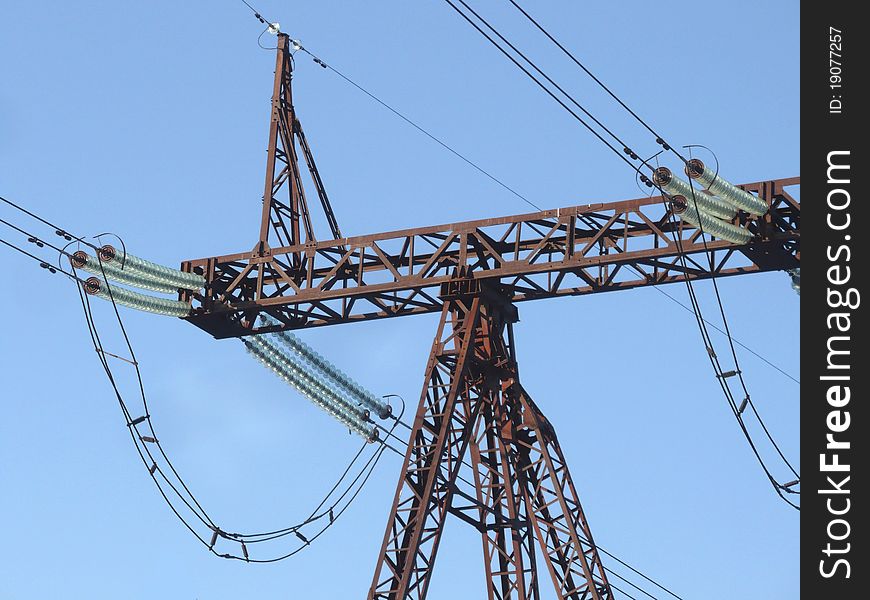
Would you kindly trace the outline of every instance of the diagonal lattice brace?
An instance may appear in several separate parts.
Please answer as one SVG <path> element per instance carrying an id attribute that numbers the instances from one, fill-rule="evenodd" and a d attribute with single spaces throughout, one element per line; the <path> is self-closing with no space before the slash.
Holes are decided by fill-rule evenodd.
<path id="1" fill-rule="evenodd" d="M 612 594 L 572 482 L 552 428 L 519 384 L 517 365 L 512 347 L 512 323 L 516 321 L 516 310 L 500 291 L 470 279 L 455 279 L 442 289 L 443 313 L 427 367 L 425 387 L 417 413 L 383 544 L 368 599 L 425 599 L 446 517 L 451 514 L 474 526 L 482 535 L 489 600 L 537 600 L 540 596 L 535 554 L 536 541 L 541 548 L 560 598 L 576 600 L 611 600 Z M 465 477 L 463 460 L 469 448 L 472 475 Z"/>
<path id="2" fill-rule="evenodd" d="M 263 203 L 258 246 L 253 255 L 259 258 L 271 256 L 271 248 L 293 246 L 311 243 L 316 241 L 313 223 L 305 194 L 297 149 L 299 145 L 329 226 L 332 240 L 341 236 L 336 219 L 315 163 L 314 158 L 294 109 L 292 94 L 292 77 L 293 61 L 290 49 L 291 42 L 287 34 L 278 34 L 277 53 L 271 107 Z M 306 256 L 301 252 L 285 253 L 293 271 L 298 280 L 303 272 Z M 280 199 L 281 193 L 286 188 L 288 196 L 287 200 Z M 277 240 L 278 244 L 269 244 L 272 232 Z M 258 274 L 258 280 L 262 281 L 263 276 Z"/>
<path id="3" fill-rule="evenodd" d="M 368 599 L 425 598 L 455 480 L 468 444 L 480 404 L 477 397 L 467 392 L 464 376 L 474 344 L 481 306 L 479 298 L 457 300 L 445 303 L 438 332 L 427 367 L 426 383 L 415 419 L 384 541 Z"/>
<path id="4" fill-rule="evenodd" d="M 531 511 L 534 529 L 556 589 L 561 599 L 582 600 L 610 600 L 613 596 L 578 495 L 554 431 L 553 427 L 517 382 L 516 387 L 516 408 L 520 409 L 512 431 L 515 461 L 519 478 L 525 483 L 525 495 Z"/>

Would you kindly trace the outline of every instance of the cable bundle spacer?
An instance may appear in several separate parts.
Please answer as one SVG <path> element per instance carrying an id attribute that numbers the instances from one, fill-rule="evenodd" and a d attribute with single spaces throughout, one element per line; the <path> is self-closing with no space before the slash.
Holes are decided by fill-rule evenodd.
<path id="1" fill-rule="evenodd" d="M 142 416 L 141 416 L 134 419 L 128 424 L 128 427 L 134 427 L 143 422 L 150 417 L 147 414 Z"/>

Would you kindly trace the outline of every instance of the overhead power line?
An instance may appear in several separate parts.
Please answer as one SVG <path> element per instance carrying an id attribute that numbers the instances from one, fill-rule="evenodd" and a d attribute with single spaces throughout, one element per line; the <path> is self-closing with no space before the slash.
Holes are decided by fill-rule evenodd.
<path id="1" fill-rule="evenodd" d="M 112 307 L 122 335 L 128 347 L 129 359 L 105 350 L 87 296 L 79 291 L 89 331 L 100 361 L 120 405 L 137 452 L 157 485 L 160 494 L 176 516 L 197 539 L 213 553 L 221 557 L 252 562 L 274 562 L 294 555 L 320 536 L 325 529 L 307 538 L 307 542 L 292 552 L 268 560 L 219 553 L 183 514 L 171 497 L 176 497 L 208 531 L 218 530 L 223 539 L 247 546 L 297 534 L 302 526 L 329 517 L 329 526 L 348 506 L 337 512 L 330 508 L 324 510 L 324 505 L 347 477 L 367 445 L 363 444 L 334 485 L 308 518 L 295 525 L 263 532 L 243 534 L 224 532 L 211 518 L 175 468 L 165 451 L 153 424 L 137 359 L 125 326 L 116 305 Z M 406 446 L 407 442 L 395 434 L 394 428 L 376 424 L 386 437 L 381 442 L 380 450 L 375 451 L 333 504 L 352 501 L 359 493 L 385 450 L 389 450 L 402 457 L 405 453 L 386 442 L 391 438 Z M 113 357 L 133 366 L 136 372 L 136 379 L 143 401 L 142 416 L 136 416 L 125 399 L 106 357 Z M 606 550 L 596 546 L 603 552 L 651 583 L 667 591 L 664 586 Z M 0 197 L 4 201 L 42 223 L 59 230 L 56 225 L 19 205 Z M 21 252 L 37 263 L 43 263 L 43 259 L 0 238 L 1 243 Z M 1 218 L 1 222 L 23 235 L 41 241 L 29 231 Z M 405 405 L 402 399 L 402 408 L 398 415 L 390 418 L 410 432 L 411 426 L 403 420 Z M 168 472 L 159 464 L 149 447 L 156 447 L 166 463 Z M 649 596 L 653 596 L 611 569 L 606 570 Z M 68 257 L 73 256 L 63 248 L 44 242 L 46 246 Z M 145 434 L 137 432 L 140 425 L 149 427 Z M 460 476 L 459 480 L 470 486 L 475 484 Z M 70 277 L 82 283 L 75 273 L 66 273 Z M 468 468 L 475 468 L 464 459 L 463 464 Z"/>
<path id="2" fill-rule="evenodd" d="M 438 136 L 415 121 L 386 101 L 336 67 L 332 61 L 326 61 L 294 39 L 297 49 L 308 55 L 316 64 L 334 73 L 347 83 L 356 89 L 437 144 L 498 185 L 520 200 L 540 211 L 544 210 L 541 206 L 472 160 Z M 735 343 L 783 375 L 796 383 L 801 384 L 798 379 L 757 352 L 738 339 L 733 338 Z M 660 293 L 685 310 L 692 312 L 690 308 L 671 295 L 664 291 L 658 285 L 652 285 L 653 289 Z M 724 330 L 707 321 L 708 324 L 722 334 L 726 335 Z"/>
<path id="3" fill-rule="evenodd" d="M 656 138 L 656 142 L 666 150 L 671 150 L 685 163 L 686 159 L 675 149 L 669 144 L 643 119 L 634 111 L 605 84 L 595 75 L 572 53 L 514 0 L 508 0 L 516 9 L 540 31 L 593 80 Z"/>
<path id="4" fill-rule="evenodd" d="M 336 68 L 311 52 L 294 39 L 297 49 L 310 56 L 315 63 L 326 69 L 330 70 L 346 82 L 392 113 L 399 118 L 483 175 L 521 200 L 539 211 L 543 209 L 521 194 L 462 153 L 458 151 L 440 138 L 389 104 Z"/>
<path id="5" fill-rule="evenodd" d="M 498 50 L 539 87 L 603 144 L 613 152 L 616 156 L 634 170 L 634 166 L 625 155 L 608 141 L 582 117 L 575 112 L 570 106 L 525 67 L 474 21 L 450 0 L 444 0 L 451 7 Z M 626 154 L 630 154 L 635 158 L 639 158 L 626 147 Z M 492 27 L 487 24 L 488 29 Z"/>
<path id="6" fill-rule="evenodd" d="M 728 376 L 737 375 L 744 390 L 746 403 L 753 404 L 742 375 L 716 280 L 715 267 L 712 254 L 709 250 L 703 224 L 699 222 L 698 226 L 704 248 L 709 260 L 713 287 L 723 324 L 735 364 L 735 370 L 727 372 L 722 369 L 706 328 L 706 324 L 690 278 L 684 278 L 700 331 L 718 382 L 756 458 L 778 495 L 791 506 L 799 510 L 798 506 L 786 498 L 783 493 L 797 493 L 788 486 L 783 486 L 774 478 L 757 449 L 742 419 L 742 410 L 737 407 L 727 381 Z M 628 159 L 620 153 L 595 130 L 560 99 L 556 94 L 537 78 L 497 41 L 483 30 L 480 25 L 451 0 L 444 1 L 507 58 L 603 143 L 633 169 L 637 171 Z M 538 67 L 503 36 L 484 18 L 470 7 L 464 0 L 458 0 L 478 21 L 491 31 L 521 58 L 575 104 L 580 105 Z M 765 434 L 784 463 L 799 480 L 799 475 L 786 458 L 753 405 L 753 410 Z M 686 258 L 676 232 L 675 216 L 666 204 L 665 210 L 674 224 L 671 233 L 680 252 L 679 260 L 686 269 Z M 665 199 L 670 197 L 655 179 L 645 178 L 646 183 L 657 188 Z M 690 183 L 692 200 L 696 211 L 700 213 L 694 187 Z M 633 160 L 639 158 L 625 145 L 625 151 Z M 664 143 L 659 137 L 656 142 Z"/>

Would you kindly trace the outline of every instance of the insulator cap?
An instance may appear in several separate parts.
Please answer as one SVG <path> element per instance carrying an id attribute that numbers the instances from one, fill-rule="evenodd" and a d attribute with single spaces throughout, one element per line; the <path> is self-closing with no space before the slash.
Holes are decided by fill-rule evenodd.
<path id="1" fill-rule="evenodd" d="M 671 182 L 673 175 L 670 169 L 666 167 L 659 167 L 653 171 L 653 180 L 657 186 L 664 186 Z"/>
<path id="2" fill-rule="evenodd" d="M 101 280 L 96 277 L 89 277 L 84 283 L 83 287 L 86 293 L 92 295 L 96 295 L 101 291 L 102 287 Z"/>
<path id="3" fill-rule="evenodd" d="M 99 250 L 99 256 L 103 261 L 110 262 L 116 258 L 117 252 L 115 248 L 111 244 L 107 244 L 102 246 Z"/>
<path id="4" fill-rule="evenodd" d="M 692 179 L 695 179 L 702 175 L 705 169 L 705 164 L 699 159 L 695 158 L 688 161 L 685 166 L 685 171 L 686 175 Z"/>
<path id="5" fill-rule="evenodd" d="M 76 268 L 80 268 L 84 267 L 87 263 L 88 257 L 84 251 L 79 250 L 70 255 L 70 261 L 72 265 Z"/>
<path id="6" fill-rule="evenodd" d="M 671 205 L 675 214 L 679 215 L 684 213 L 688 207 L 688 202 L 685 196 L 679 195 L 675 195 L 671 197 Z"/>

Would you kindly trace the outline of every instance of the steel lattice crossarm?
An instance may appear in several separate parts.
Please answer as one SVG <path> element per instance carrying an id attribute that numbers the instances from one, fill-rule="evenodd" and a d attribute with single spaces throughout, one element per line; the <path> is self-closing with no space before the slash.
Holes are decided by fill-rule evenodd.
<path id="1" fill-rule="evenodd" d="M 446 519 L 453 516 L 479 530 L 483 542 L 488 599 L 540 600 L 537 562 L 541 556 L 560 600 L 611 600 L 614 596 L 554 429 L 520 383 L 514 345 L 515 301 L 611 291 L 697 279 L 800 267 L 800 203 L 786 188 L 799 185 L 799 178 L 744 184 L 745 210 L 765 213 L 759 217 L 729 209 L 718 214 L 738 227 L 701 213 L 675 194 L 669 201 L 659 196 L 346 238 L 342 235 L 292 103 L 290 39 L 279 33 L 260 233 L 251 251 L 183 262 L 182 270 L 204 276 L 203 291 L 180 291 L 181 299 L 194 306 L 186 319 L 219 338 L 440 311 L 441 315 L 379 558 L 367 597 L 372 600 L 425 600 Z M 303 186 L 299 155 L 305 160 L 333 239 L 317 240 Z M 713 238 L 689 224 L 707 222 L 715 232 L 738 231 L 740 243 Z M 258 314 L 271 314 L 265 325 Z"/>
<path id="2" fill-rule="evenodd" d="M 291 329 L 440 311 L 439 287 L 460 273 L 467 278 L 497 282 L 512 301 L 612 291 L 679 281 L 799 267 L 800 205 L 787 188 L 800 185 L 797 177 L 741 185 L 767 203 L 771 210 L 762 217 L 750 219 L 741 213 L 741 223 L 755 236 L 746 246 L 707 238 L 706 249 L 712 253 L 712 270 L 700 231 L 673 217 L 660 197 L 577 206 L 518 215 L 272 248 L 260 243 L 252 251 L 183 262 L 182 270 L 202 273 L 206 279 L 205 292 L 181 294 L 196 307 L 187 319 L 218 338 L 242 336 L 258 331 L 254 317 L 265 309 Z"/>

